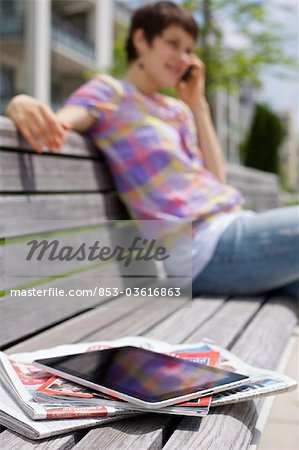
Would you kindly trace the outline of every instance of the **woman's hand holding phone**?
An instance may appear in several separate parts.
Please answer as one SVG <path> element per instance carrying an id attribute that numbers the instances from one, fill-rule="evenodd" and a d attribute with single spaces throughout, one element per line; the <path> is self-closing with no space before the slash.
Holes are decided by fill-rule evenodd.
<path id="1" fill-rule="evenodd" d="M 205 101 L 205 68 L 203 62 L 195 55 L 191 55 L 188 59 L 187 68 L 177 85 L 176 88 L 180 98 L 192 109 L 196 109 L 201 102 Z"/>

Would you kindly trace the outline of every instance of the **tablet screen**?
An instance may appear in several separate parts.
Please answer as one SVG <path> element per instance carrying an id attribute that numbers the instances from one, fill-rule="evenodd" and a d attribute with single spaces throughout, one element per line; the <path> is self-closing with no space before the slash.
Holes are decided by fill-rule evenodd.
<path id="1" fill-rule="evenodd" d="M 210 389 L 238 381 L 247 380 L 246 376 L 203 365 L 190 361 L 136 347 L 127 346 L 116 348 L 40 360 L 35 361 L 59 371 L 124 394 L 149 402 L 157 402 L 203 390 Z"/>

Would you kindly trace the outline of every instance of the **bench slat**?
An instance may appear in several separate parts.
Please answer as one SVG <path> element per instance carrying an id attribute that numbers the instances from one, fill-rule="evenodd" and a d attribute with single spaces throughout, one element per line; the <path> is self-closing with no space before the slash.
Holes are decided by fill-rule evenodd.
<path id="1" fill-rule="evenodd" d="M 204 427 L 198 427 L 199 421 L 195 419 L 190 420 L 185 418 L 165 446 L 165 450 L 179 449 L 183 442 L 185 448 L 203 448 L 207 449 L 224 448 L 235 448 L 246 449 L 250 444 L 259 412 L 263 400 L 253 402 L 246 402 L 230 406 L 215 408 L 214 414 L 211 414 L 204 419 Z M 287 299 L 282 298 L 281 300 L 276 299 L 266 304 L 248 326 L 240 338 L 232 348 L 232 351 L 250 363 L 259 366 L 275 369 L 281 356 L 282 351 L 290 336 L 297 320 L 294 310 L 294 303 Z M 282 332 L 277 333 L 277 326 Z"/>
<path id="2" fill-rule="evenodd" d="M 136 328 L 136 321 L 135 317 L 138 317 L 138 321 L 145 320 L 146 327 L 150 323 L 143 317 L 155 313 L 153 307 L 147 307 L 131 315 L 127 319 L 122 318 L 119 324 L 116 322 L 108 327 L 108 331 L 112 330 L 113 337 L 121 336 L 129 334 L 135 334 Z M 184 323 L 189 323 L 194 317 L 198 317 L 198 324 L 201 324 L 204 319 L 203 314 L 207 307 L 211 305 L 210 313 L 207 318 L 211 316 L 215 318 L 219 312 L 218 310 L 219 304 L 213 300 L 201 299 L 193 302 L 192 308 L 184 308 L 185 315 L 184 318 L 187 321 Z M 192 324 L 193 329 L 189 329 L 192 327 L 182 327 L 181 325 L 182 321 L 179 314 L 173 312 L 176 317 L 176 326 L 174 330 L 174 322 L 170 320 L 170 326 L 174 333 L 176 328 L 185 328 L 185 340 L 189 340 L 189 336 L 196 328 L 196 323 Z M 122 423 L 116 423 L 111 427 L 107 427 L 101 429 L 101 433 L 107 432 L 107 436 L 111 436 L 116 428 L 118 430 Z M 93 340 L 102 339 L 106 337 L 105 329 L 104 329 L 91 335 L 88 340 Z M 142 422 L 140 424 L 140 432 L 141 434 L 144 421 L 151 421 L 151 417 L 144 417 Z M 168 317 L 163 319 L 160 313 L 160 323 L 165 322 L 167 323 Z M 124 330 L 119 330 L 118 326 L 120 324 L 124 325 Z M 18 351 L 24 346 L 24 344 L 20 344 Z M 212 328 L 212 322 L 208 321 L 207 322 Z M 84 328 L 76 326 L 76 330 Z M 158 336 L 163 339 L 163 333 Z M 164 431 L 161 427 L 161 435 Z M 166 316 L 171 316 L 168 312 Z M 212 313 L 213 307 L 215 314 Z M 141 317 L 139 317 L 141 311 L 142 313 Z M 128 321 L 130 321 L 130 326 L 128 325 Z M 158 324 L 158 328 L 162 325 Z M 51 332 L 50 330 L 45 333 Z M 139 325 L 137 324 L 137 330 Z M 32 346 L 32 341 L 30 347 Z"/>
<path id="3" fill-rule="evenodd" d="M 171 299 L 163 299 L 163 304 L 144 298 L 137 299 L 121 298 L 112 300 L 100 299 L 100 303 L 93 303 L 94 299 L 84 297 L 84 307 L 98 306 L 93 310 L 83 313 L 21 343 L 11 348 L 10 351 L 17 351 L 66 342 L 115 338 L 131 334 L 143 334 L 172 342 L 196 341 L 205 336 L 215 340 L 224 346 L 231 346 L 234 351 L 248 361 L 260 366 L 273 367 L 280 355 L 296 320 L 293 310 L 286 304 L 268 302 L 260 309 L 264 299 L 235 299 L 225 302 L 221 298 L 213 300 L 199 299 L 195 301 L 192 308 L 184 307 Z M 99 223 L 107 214 L 107 192 L 113 189 L 113 183 L 100 153 L 80 135 L 69 132 L 66 144 L 59 155 L 36 155 L 16 132 L 14 125 L 7 119 L 0 118 L 1 146 L 0 189 L 4 193 L 39 193 L 30 196 L 8 195 L 1 199 L 0 210 L 7 228 L 6 236 L 16 236 L 55 229 L 55 225 L 46 223 L 45 228 L 26 226 L 26 219 L 70 219 L 72 226 Z M 164 433 L 176 426 L 178 419 L 165 416 L 152 416 L 146 415 L 89 431 L 83 439 L 81 430 L 66 436 L 35 443 L 31 443 L 7 431 L 2 432 L 0 436 L 10 448 L 45 448 L 58 449 L 75 447 L 79 449 L 96 448 L 102 441 L 106 448 L 162 448 Z M 203 420 L 184 418 L 164 448 L 203 448 L 207 449 L 230 448 L 246 448 L 250 442 L 261 402 L 257 401 L 219 408 Z M 19 338 L 23 338 L 39 329 L 64 319 L 70 315 L 81 311 L 81 302 L 61 302 L 61 298 L 56 298 L 46 314 L 41 314 L 41 304 L 23 299 L 13 299 L 3 298 L 1 304 L 5 322 L 15 324 L 15 316 L 21 317 Z M 248 207 L 260 209 L 277 204 L 278 185 L 276 177 L 237 166 L 229 165 L 228 170 L 229 181 L 244 192 Z M 47 285 L 61 284 L 72 289 L 77 284 L 78 289 L 90 288 L 90 280 L 76 275 Z M 12 342 L 15 338 L 11 329 L 7 342 Z M 113 212 L 118 219 L 119 203 Z M 19 255 L 19 246 L 14 246 L 15 255 Z M 107 286 L 116 285 L 109 278 Z M 22 276 L 22 266 L 16 271 Z M 5 264 L 0 256 L 0 267 Z M 277 325 L 281 331 L 278 337 Z M 11 210 L 15 215 L 10 218 Z"/>
<path id="4" fill-rule="evenodd" d="M 127 219 L 128 215 L 126 210 L 122 203 L 116 195 L 93 193 L 85 194 L 59 194 L 37 195 L 7 195 L 0 197 L 0 220 L 3 225 L 2 234 L 0 237 L 13 237 L 37 233 L 105 223 L 109 220 L 114 220 Z"/>
<path id="5" fill-rule="evenodd" d="M 271 186 L 274 190 L 279 188 L 278 181 L 278 177 L 272 173 L 262 172 L 256 169 L 239 165 L 240 164 L 236 164 L 231 163 L 227 165 L 227 171 L 229 182 L 235 184 L 241 183 L 245 183 L 249 186 L 256 185 L 264 187 Z"/>
<path id="6" fill-rule="evenodd" d="M 77 444 L 74 447 L 75 450 L 99 449 L 112 450 L 120 449 L 137 450 L 146 450 L 161 449 L 163 441 L 163 433 L 160 431 L 164 429 L 171 423 L 171 417 L 166 415 L 158 417 L 155 416 L 150 418 L 150 420 L 144 420 L 143 414 L 142 416 L 125 420 L 118 422 L 111 426 L 106 426 L 89 431 L 87 435 Z"/>
<path id="7" fill-rule="evenodd" d="M 127 310 L 127 303 L 135 305 L 140 303 L 143 298 L 142 305 L 147 306 L 147 314 L 156 315 L 156 310 L 161 311 L 160 317 L 153 328 L 146 333 L 147 336 L 158 339 L 163 338 L 164 329 L 158 333 L 154 333 L 155 328 L 160 329 L 161 325 L 168 322 L 173 335 L 173 324 L 182 329 L 182 342 L 202 322 L 217 312 L 219 306 L 223 304 L 224 300 L 219 298 L 217 301 L 208 299 L 197 299 L 192 302 L 192 309 L 188 306 L 182 306 L 181 301 L 169 302 L 165 300 L 156 299 L 155 302 L 149 304 L 147 297 L 122 297 L 121 299 L 110 302 L 106 305 L 101 305 L 92 311 L 84 313 L 63 323 L 58 325 L 8 349 L 6 353 L 12 353 L 37 350 L 37 349 L 50 347 L 61 344 L 63 342 L 70 343 L 82 340 L 86 333 L 84 330 L 88 330 L 90 335 L 89 339 L 96 340 L 98 339 L 98 333 L 105 321 L 105 316 L 111 309 L 111 318 L 110 323 L 118 333 L 118 325 L 119 315 L 123 309 Z M 140 328 L 140 324 L 135 323 L 134 316 L 130 316 L 124 321 L 127 328 L 126 333 L 117 334 L 118 337 L 135 333 L 136 327 Z M 179 313 L 175 312 L 178 308 L 182 312 L 184 319 L 189 321 L 191 325 L 187 327 L 178 326 L 181 322 Z M 163 314 L 163 310 L 167 312 L 172 311 L 174 312 L 162 321 Z M 99 339 L 106 339 L 106 332 Z M 136 310 L 133 314 L 141 314 Z M 114 317 L 115 324 L 113 325 L 112 317 Z M 171 317 L 175 316 L 175 322 Z"/>
<path id="8" fill-rule="evenodd" d="M 176 342 L 190 341 L 190 334 L 192 341 L 192 336 L 196 336 L 199 329 L 204 328 L 203 322 L 209 327 L 210 334 L 216 339 L 218 338 L 218 329 L 213 326 L 214 320 L 220 315 L 222 320 L 223 316 L 228 316 L 231 311 L 230 302 L 223 304 L 223 308 L 217 308 L 217 302 L 213 304 L 214 300 L 195 300 L 191 308 L 185 308 L 180 310 L 181 315 L 176 311 L 169 317 L 160 322 L 161 323 L 152 329 L 158 328 L 158 334 L 150 331 L 144 334 L 157 338 L 165 339 L 165 330 L 168 337 L 171 330 L 174 336 L 180 327 L 185 330 L 185 336 L 180 339 Z M 259 306 L 259 301 L 250 303 L 251 308 L 246 309 L 242 308 L 241 314 L 243 313 L 244 319 L 240 318 L 240 322 L 239 327 L 235 328 L 228 326 L 228 336 L 230 331 L 235 330 L 235 334 L 241 331 L 243 323 L 249 320 Z M 100 430 L 93 430 L 92 441 L 96 435 L 99 431 L 102 439 L 105 432 L 108 438 L 115 438 L 115 433 L 118 435 L 122 425 L 121 423 L 117 423 L 112 427 L 108 426 Z M 210 314 L 206 316 L 206 322 L 204 317 L 203 308 L 211 306 L 214 307 L 214 314 Z M 117 326 L 109 326 L 109 331 L 115 328 L 111 336 L 119 336 L 119 331 Z M 150 417 L 144 417 L 142 422 L 140 417 L 140 429 L 142 430 L 143 424 L 153 419 Z M 87 449 L 89 445 L 89 432 L 84 439 L 84 443 Z M 101 331 L 92 335 L 97 339 L 101 339 L 103 332 Z M 160 426 L 161 434 L 165 431 L 162 425 Z M 228 315 L 222 312 L 229 308 Z M 188 324 L 189 326 L 181 327 L 182 323 Z M 197 325 L 193 320 L 195 316 L 197 319 Z M 124 437 L 119 437 L 121 443 Z M 200 418 L 195 421 L 200 422 Z M 186 421 L 191 420 L 188 417 Z M 187 448 L 185 446 L 179 448 Z M 131 436 L 131 431 L 128 432 Z"/>
<path id="9" fill-rule="evenodd" d="M 106 301 L 107 297 L 96 296 L 72 297 L 51 296 L 41 297 L 15 297 L 7 296 L 0 299 L 0 310 L 1 322 L 6 326 L 1 326 L 0 333 L 0 347 L 20 339 L 51 325 L 61 321 L 83 310 L 94 307 Z M 67 291 L 70 289 L 93 289 L 100 284 L 105 287 L 109 287 L 112 285 L 122 290 L 126 287 L 130 280 L 122 279 L 117 264 L 108 264 L 101 268 L 97 268 L 90 271 L 89 277 L 78 274 L 69 277 L 56 280 L 36 287 L 40 289 L 47 289 L 53 287 Z M 103 278 L 103 267 L 105 272 L 106 276 Z M 16 328 L 16 316 L 18 319 Z"/>
<path id="10" fill-rule="evenodd" d="M 243 332 L 249 322 L 258 311 L 264 298 L 260 297 L 251 298 L 249 297 L 245 297 L 242 299 L 234 298 L 229 300 L 219 312 L 207 322 L 203 323 L 203 325 L 193 333 L 189 337 L 190 342 L 198 342 L 202 337 L 206 337 L 216 342 L 223 347 L 230 347 L 236 338 L 238 338 Z"/>
<path id="11" fill-rule="evenodd" d="M 36 347 L 38 348 L 50 346 L 73 341 L 90 341 L 98 339 L 99 334 L 101 334 L 101 339 L 106 339 L 106 332 L 110 327 L 114 328 L 114 337 L 135 334 L 138 329 L 143 326 L 144 332 L 150 325 L 150 317 L 152 317 L 152 327 L 169 316 L 177 309 L 177 304 L 170 302 L 166 302 L 162 299 L 160 314 L 157 316 L 158 305 L 148 304 L 147 300 L 144 296 L 140 300 L 145 303 L 140 316 L 140 309 L 135 309 L 129 314 L 121 314 L 119 308 L 112 309 L 103 305 L 93 312 L 89 312 L 70 320 L 64 324 L 59 325 L 9 349 L 7 353 L 13 353 L 21 351 L 32 350 Z M 135 427 L 134 423 L 137 418 L 133 418 L 128 421 L 129 423 L 125 433 L 122 430 L 122 426 L 121 422 L 117 422 L 111 427 L 103 427 L 100 432 L 106 434 L 106 439 L 125 440 L 132 427 Z M 217 309 L 218 303 L 212 302 L 210 308 L 208 305 L 209 301 L 203 300 L 194 301 L 192 308 L 186 308 L 189 312 L 189 317 L 195 315 L 201 321 L 201 314 L 206 312 L 213 313 L 213 309 Z M 158 420 L 158 423 L 168 425 L 168 419 L 159 418 L 150 416 L 141 416 L 139 423 L 138 433 L 135 437 L 139 443 L 144 429 L 150 430 L 153 429 L 152 420 Z M 149 434 L 155 442 L 160 441 L 166 428 L 156 425 L 157 432 Z M 92 332 L 93 329 L 98 330 L 101 328 L 101 323 L 97 320 L 102 316 L 102 321 L 107 319 L 107 312 L 114 318 L 114 322 L 109 324 L 109 317 L 107 326 L 100 331 Z M 46 440 L 52 444 L 51 449 L 56 450 L 61 448 L 58 438 L 51 440 Z M 75 439 L 80 435 L 80 431 L 68 436 L 68 443 L 72 446 Z M 29 450 L 35 448 L 37 443 L 32 442 L 27 444 Z M 20 438 L 16 436 L 16 446 L 20 446 Z M 120 324 L 125 328 L 119 333 L 118 327 Z M 134 443 L 134 439 L 131 439 L 129 449 Z M 115 431 L 119 435 L 114 438 L 112 435 Z M 92 334 L 86 335 L 86 330 L 90 330 Z M 11 436 L 11 446 L 15 441 Z M 186 327 L 186 338 L 189 331 Z M 14 434 L 7 431 L 12 437 Z M 155 446 L 150 448 L 161 448 Z M 94 315 L 98 312 L 98 316 Z M 55 440 L 55 444 L 51 443 Z"/>
<path id="12" fill-rule="evenodd" d="M 86 159 L 60 156 L 57 155 L 53 156 L 42 154 L 35 154 L 7 151 L 2 150 L 1 155 L 0 178 L 0 192 L 10 192 L 78 192 L 107 191 L 115 188 L 110 173 L 107 169 L 105 164 L 99 161 Z"/>
<path id="13" fill-rule="evenodd" d="M 60 151 L 55 154 L 59 155 L 78 156 L 88 158 L 94 158 L 101 159 L 101 154 L 90 141 L 85 138 L 81 134 L 70 131 L 67 134 L 67 138 L 63 147 Z M 9 149 L 14 151 L 23 153 L 26 152 L 34 152 L 31 147 L 21 136 L 18 132 L 13 122 L 8 118 L 0 116 L 0 148 L 5 149 Z M 45 149 L 44 153 L 52 153 Z"/>
<path id="14" fill-rule="evenodd" d="M 39 236 L 35 239 L 39 242 L 43 240 L 47 241 L 52 246 L 45 253 L 41 260 L 36 260 L 40 252 L 38 248 L 32 257 L 31 261 L 26 260 L 30 250 L 33 247 L 28 245 L 35 237 L 30 237 L 21 242 L 7 244 L 4 250 L 0 254 L 0 266 L 3 258 L 5 262 L 5 274 L 6 276 L 5 289 L 29 283 L 39 279 L 64 274 L 76 270 L 88 270 L 96 264 L 103 263 L 99 260 L 89 261 L 87 259 L 89 247 L 97 243 L 100 248 L 108 246 L 113 249 L 109 228 L 100 227 L 94 231 L 91 230 L 87 231 L 76 230 L 75 232 L 58 234 L 51 236 Z M 78 250 L 82 244 L 85 244 L 85 260 L 81 261 L 74 258 L 68 261 L 64 260 L 56 259 L 50 261 L 48 258 L 52 250 L 57 244 L 57 250 L 53 254 L 56 258 L 60 250 L 64 247 L 73 247 L 72 255 Z M 111 273 L 109 266 L 112 261 L 107 261 L 102 267 L 101 273 L 103 278 Z M 54 241 L 58 241 L 56 245 Z"/>
<path id="15" fill-rule="evenodd" d="M 240 418 L 240 414 L 245 412 L 247 417 L 249 417 L 249 422 L 255 423 L 256 419 L 256 411 L 252 403 L 243 403 L 238 405 L 226 407 L 226 409 L 221 408 L 223 412 L 230 415 L 221 415 L 221 419 L 219 421 L 220 408 L 217 408 L 217 413 L 215 416 L 211 415 L 204 419 L 203 423 L 205 424 L 203 430 L 206 430 L 207 424 L 207 420 L 216 420 L 216 423 L 213 424 L 214 428 L 214 432 L 219 436 L 219 426 L 221 429 L 221 420 L 227 420 L 231 421 L 232 428 L 223 426 L 223 432 L 228 429 L 230 429 L 234 435 L 231 439 L 232 442 L 236 443 L 236 427 L 239 423 Z M 192 447 L 194 437 L 199 435 L 201 432 L 201 428 L 199 428 L 200 431 L 196 434 L 193 433 L 193 430 L 198 428 L 201 420 L 194 420 L 189 418 L 183 420 L 180 430 L 182 437 L 185 429 L 186 431 L 184 438 L 185 439 L 189 437 L 185 435 L 190 430 L 189 434 L 192 439 L 192 442 L 184 441 L 184 448 L 201 448 L 200 444 L 196 443 L 196 447 Z M 121 422 L 115 423 L 113 427 L 109 427 L 101 428 L 100 432 L 103 433 L 107 430 L 107 436 L 110 436 L 111 440 L 111 433 L 112 433 L 121 426 Z M 207 433 L 204 433 L 203 437 L 205 448 L 217 448 L 214 440 L 212 440 L 212 444 L 210 444 L 214 446 L 209 447 L 207 441 Z M 176 448 L 174 443 L 178 442 L 175 435 L 175 433 L 167 445 L 170 446 L 167 448 Z M 238 431 L 243 437 L 238 441 L 243 445 L 244 441 L 244 430 L 242 429 Z M 140 433 L 142 433 L 142 427 L 145 421 L 152 419 L 145 417 L 140 425 Z M 230 440 L 226 441 L 227 437 L 225 434 L 225 445 L 233 445 L 231 448 L 237 448 L 233 446 L 236 444 L 231 444 Z M 211 319 L 210 326 L 215 332 L 217 335 L 217 328 L 213 327 L 213 322 Z M 278 312 L 279 316 L 283 315 L 285 310 L 284 308 Z M 96 439 L 95 438 L 95 434 L 98 430 L 93 430 L 92 440 Z M 236 332 L 236 338 L 241 331 L 239 328 Z M 195 314 L 194 308 L 190 308 L 190 316 L 191 312 Z M 265 315 L 269 322 L 269 312 Z M 85 443 L 89 442 L 87 441 L 89 432 L 85 438 Z M 244 339 L 248 344 L 248 337 L 246 338 L 244 334 Z M 221 316 L 224 317 L 222 309 L 220 309 Z M 248 436 L 251 437 L 251 432 L 248 430 Z M 272 328 L 272 334 L 273 332 L 273 325 L 271 321 L 270 321 Z M 223 309 L 229 305 L 228 301 Z M 134 321 L 134 317 L 130 317 L 131 321 Z M 212 433 L 212 431 L 209 426 L 209 433 Z M 213 319 L 217 318 L 217 314 L 215 314 Z M 195 304 L 196 305 L 201 301 L 196 301 Z M 242 446 L 238 448 L 245 448 L 247 446 Z M 19 345 L 23 348 L 24 343 Z M 253 312 L 251 310 L 250 315 L 252 316 Z M 76 329 L 82 328 L 77 326 Z M 243 298 L 240 302 L 244 302 Z M 250 302 L 251 306 L 254 302 Z M 241 322 L 244 324 L 246 321 Z M 244 309 L 242 313 L 245 313 Z M 181 322 L 177 324 L 179 326 Z M 225 329 L 225 324 L 223 324 L 223 325 Z M 45 332 L 49 334 L 49 331 Z M 126 437 L 128 432 L 126 431 Z M 179 321 L 179 316 L 177 320 Z M 248 329 L 251 327 L 249 325 Z M 188 337 L 188 342 L 190 339 Z M 177 448 L 182 448 L 181 446 Z M 246 408 L 249 407 L 249 410 Z M 208 321 L 207 324 L 210 322 Z M 235 304 L 234 307 L 235 310 Z M 98 333 L 95 334 L 98 335 Z M 119 433 L 119 431 L 116 432 Z"/>

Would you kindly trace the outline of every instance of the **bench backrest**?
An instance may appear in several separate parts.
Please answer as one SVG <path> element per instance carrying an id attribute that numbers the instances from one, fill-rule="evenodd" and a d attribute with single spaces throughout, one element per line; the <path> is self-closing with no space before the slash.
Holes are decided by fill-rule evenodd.
<path id="1" fill-rule="evenodd" d="M 96 240 L 106 244 L 111 241 L 111 230 L 107 229 L 107 220 L 112 220 L 114 224 L 129 218 L 127 212 L 118 196 L 108 168 L 101 154 L 92 144 L 77 133 L 71 132 L 61 152 L 55 153 L 46 152 L 38 154 L 21 138 L 12 122 L 8 118 L 0 117 L 0 240 L 0 262 L 2 294 L 1 311 L 2 320 L 12 321 L 11 330 L 0 333 L 0 345 L 6 345 L 47 326 L 105 301 L 105 297 L 97 298 L 91 297 L 62 299 L 57 296 L 49 296 L 43 304 L 38 297 L 14 298 L 5 294 L 5 288 L 27 288 L 31 286 L 49 288 L 54 285 L 66 290 L 70 288 L 79 289 L 90 288 L 94 285 L 113 286 L 123 286 L 124 281 L 118 264 L 114 263 L 99 266 L 90 264 L 87 268 L 77 261 L 70 262 L 66 273 L 64 262 L 57 261 L 51 267 L 51 272 L 44 272 L 39 264 L 29 275 L 23 262 L 25 241 L 33 240 L 37 237 L 47 239 L 57 239 L 61 242 L 74 247 L 81 242 L 91 243 Z M 229 182 L 243 191 L 248 206 L 255 209 L 277 206 L 278 196 L 278 184 L 275 176 L 238 166 L 228 166 Z M 142 269 L 141 265 L 133 268 L 135 276 Z M 18 328 L 14 324 L 14 316 L 19 318 Z M 156 275 L 156 266 L 153 266 L 152 275 Z"/>

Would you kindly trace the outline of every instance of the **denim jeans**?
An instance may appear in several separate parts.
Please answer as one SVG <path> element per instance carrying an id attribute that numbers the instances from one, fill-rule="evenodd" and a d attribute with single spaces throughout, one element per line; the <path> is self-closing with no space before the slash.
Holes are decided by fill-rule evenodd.
<path id="1" fill-rule="evenodd" d="M 245 295 L 256 294 L 278 289 L 299 299 L 299 206 L 289 206 L 238 218 L 225 230 L 218 243 L 212 259 L 203 270 L 192 282 L 193 295 L 230 295 L 234 294 Z"/>

